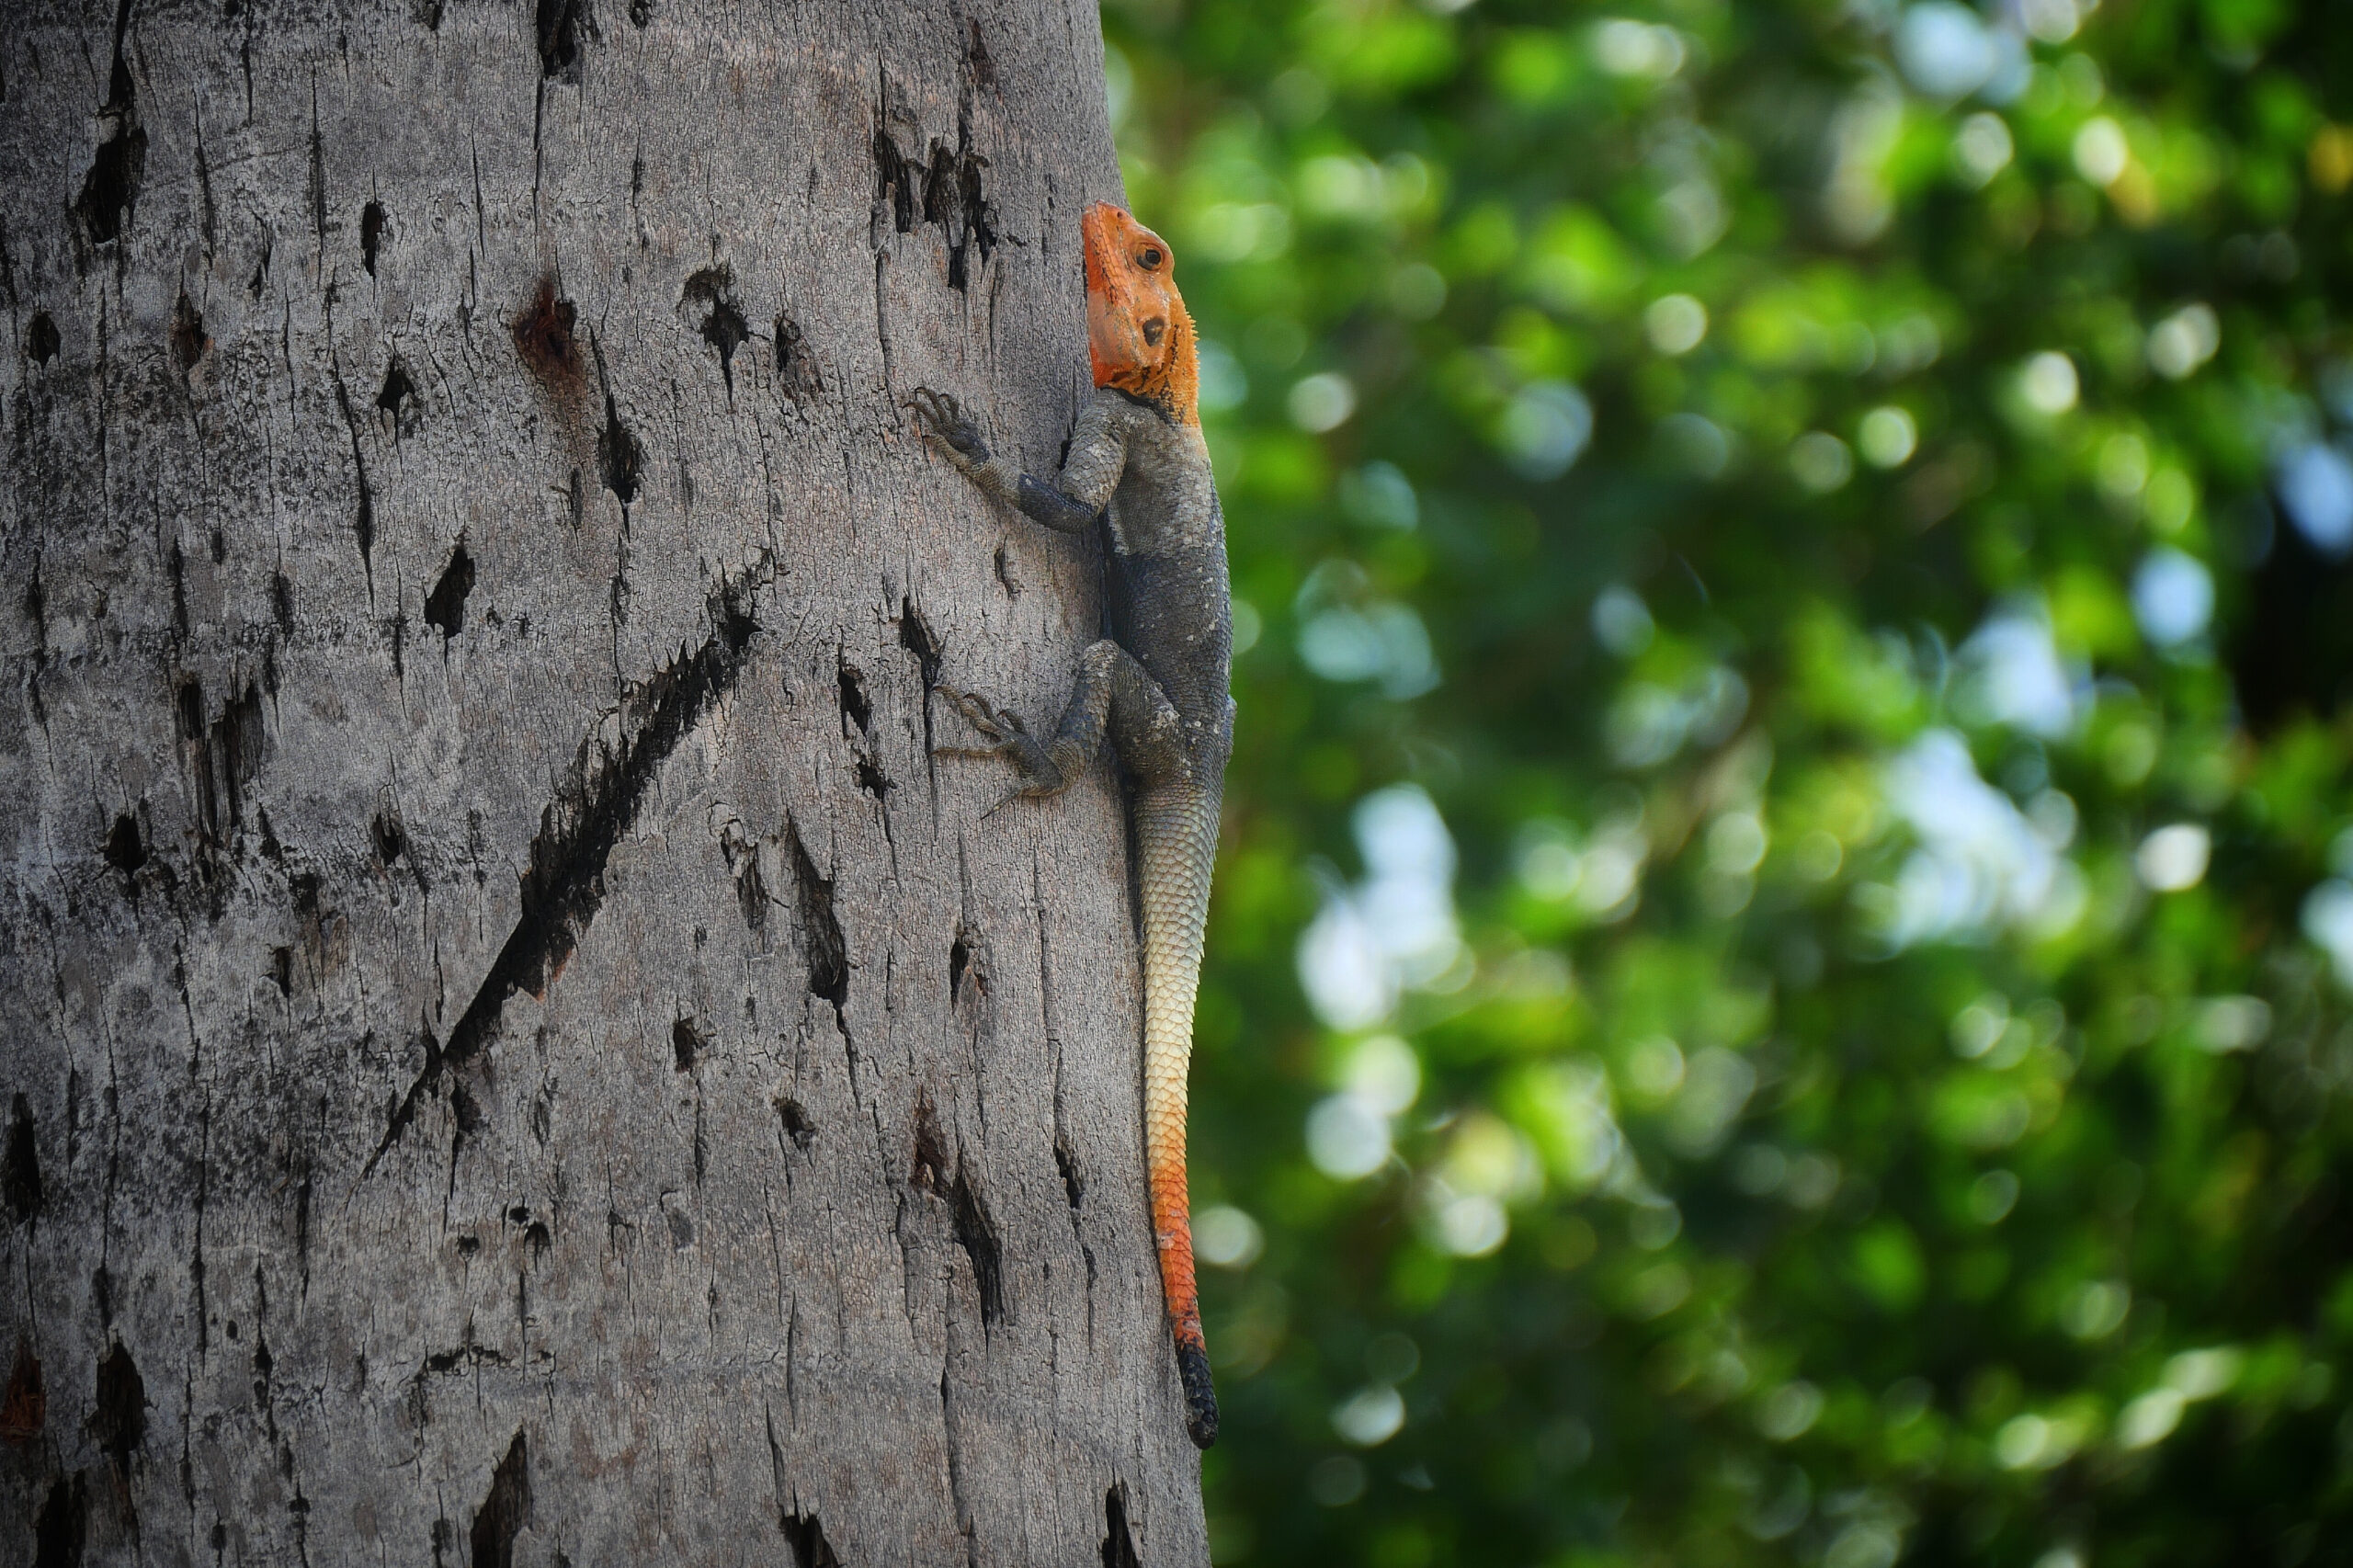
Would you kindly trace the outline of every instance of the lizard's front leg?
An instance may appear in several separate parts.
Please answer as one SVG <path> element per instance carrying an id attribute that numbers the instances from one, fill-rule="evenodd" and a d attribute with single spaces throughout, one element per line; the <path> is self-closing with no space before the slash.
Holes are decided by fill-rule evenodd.
<path id="1" fill-rule="evenodd" d="M 1100 508 L 1066 493 L 1058 485 L 1020 472 L 1013 463 L 993 453 L 978 420 L 953 397 L 927 388 L 915 388 L 911 403 L 926 437 L 949 462 L 991 497 L 1058 531 L 1077 533 L 1091 526 Z"/>

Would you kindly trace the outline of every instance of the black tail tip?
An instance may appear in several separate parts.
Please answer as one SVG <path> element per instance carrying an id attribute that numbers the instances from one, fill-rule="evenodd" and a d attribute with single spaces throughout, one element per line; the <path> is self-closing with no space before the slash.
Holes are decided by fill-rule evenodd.
<path id="1" fill-rule="evenodd" d="M 1217 1441 L 1220 1419 L 1209 1361 L 1202 1346 L 1179 1344 L 1176 1348 L 1178 1365 L 1187 1403 L 1187 1424 L 1190 1437 L 1199 1449 L 1207 1449 Z"/>

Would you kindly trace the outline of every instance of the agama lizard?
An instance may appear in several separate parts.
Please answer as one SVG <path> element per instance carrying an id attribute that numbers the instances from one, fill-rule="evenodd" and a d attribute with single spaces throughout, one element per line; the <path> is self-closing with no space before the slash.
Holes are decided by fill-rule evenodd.
<path id="1" fill-rule="evenodd" d="M 1074 693 L 1052 736 L 1040 739 L 1017 718 L 968 693 L 941 692 L 1017 770 L 1020 796 L 1051 796 L 1081 776 L 1108 738 L 1132 783 L 1131 816 L 1141 859 L 1144 1000 L 1144 1102 L 1148 1184 L 1164 1288 L 1193 1441 L 1206 1449 L 1216 1438 L 1218 1415 L 1200 1322 L 1187 1187 L 1186 1125 L 1192 1028 L 1223 780 L 1233 736 L 1231 603 L 1222 517 L 1198 412 L 1195 330 L 1173 282 L 1169 246 L 1117 206 L 1097 202 L 1082 219 L 1093 393 L 1079 413 L 1060 475 L 1041 481 L 992 452 L 978 423 L 952 398 L 919 388 L 916 406 L 947 459 L 993 498 L 1060 532 L 1083 533 L 1100 517 L 1108 526 L 1107 615 L 1110 635 L 1084 651 Z"/>

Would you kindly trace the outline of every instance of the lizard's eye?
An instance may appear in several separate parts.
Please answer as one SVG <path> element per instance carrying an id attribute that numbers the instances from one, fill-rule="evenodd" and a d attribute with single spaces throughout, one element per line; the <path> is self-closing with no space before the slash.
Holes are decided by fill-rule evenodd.
<path id="1" fill-rule="evenodd" d="M 1156 269 L 1165 260 L 1165 255 L 1159 248 L 1147 246 L 1138 254 L 1138 260 L 1141 266 L 1147 270 Z"/>

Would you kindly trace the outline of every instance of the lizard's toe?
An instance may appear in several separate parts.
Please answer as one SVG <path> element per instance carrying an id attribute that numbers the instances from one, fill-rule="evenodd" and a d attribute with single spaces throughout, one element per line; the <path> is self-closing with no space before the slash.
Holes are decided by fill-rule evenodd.
<path id="1" fill-rule="evenodd" d="M 1010 711 L 995 709 L 983 698 L 948 687 L 934 687 L 966 721 L 989 740 L 1002 745 L 1028 733 L 1017 716 Z"/>
<path id="2" fill-rule="evenodd" d="M 926 440 L 938 442 L 955 465 L 969 472 L 972 465 L 986 462 L 989 455 L 986 439 L 979 424 L 955 397 L 926 387 L 914 388 L 906 404 L 915 414 L 917 425 Z"/>

